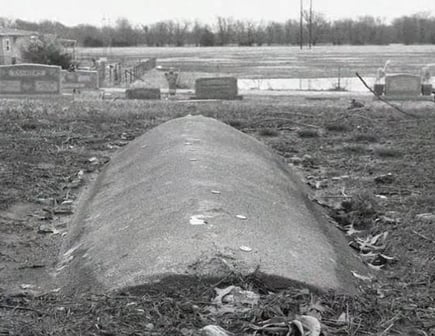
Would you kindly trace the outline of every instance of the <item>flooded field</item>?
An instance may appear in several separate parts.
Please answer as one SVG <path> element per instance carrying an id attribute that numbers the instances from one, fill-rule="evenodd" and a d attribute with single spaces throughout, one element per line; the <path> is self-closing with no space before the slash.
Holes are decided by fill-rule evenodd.
<path id="1" fill-rule="evenodd" d="M 131 59 L 153 57 L 157 57 L 157 64 L 166 67 L 174 67 L 185 73 L 200 73 L 223 74 L 235 76 L 240 79 L 323 78 L 337 78 L 339 74 L 342 78 L 355 77 L 355 72 L 359 72 L 364 78 L 375 77 L 377 69 L 390 60 L 389 71 L 410 73 L 418 75 L 424 66 L 432 63 L 432 73 L 435 73 L 435 45 L 408 46 L 402 45 L 391 45 L 389 46 L 317 46 L 310 50 L 306 49 L 300 50 L 297 46 L 237 47 L 169 47 L 103 48 L 78 48 L 78 58 L 84 61 L 93 57 L 105 56 L 111 59 L 126 63 Z M 277 81 L 271 86 L 280 85 Z M 312 82 L 306 85 L 317 85 Z"/>
<path id="2" fill-rule="evenodd" d="M 358 78 L 347 77 L 339 79 L 332 77 L 326 78 L 287 78 L 265 79 L 239 79 L 238 84 L 240 90 L 266 90 L 277 91 L 292 90 L 315 91 L 328 91 L 341 90 L 361 92 L 367 91 L 367 89 Z M 375 82 L 375 78 L 371 77 L 366 79 L 367 84 L 372 87 Z"/>
<path id="3" fill-rule="evenodd" d="M 302 90 L 300 91 L 341 91 L 364 92 L 368 92 L 368 90 L 360 80 L 356 77 L 346 77 L 342 78 L 332 77 L 326 78 L 286 78 L 264 79 L 239 79 L 238 86 L 240 90 L 250 90 L 273 91 Z M 373 77 L 363 78 L 371 88 L 375 83 L 376 79 Z M 435 80 L 431 83 L 435 86 Z"/>

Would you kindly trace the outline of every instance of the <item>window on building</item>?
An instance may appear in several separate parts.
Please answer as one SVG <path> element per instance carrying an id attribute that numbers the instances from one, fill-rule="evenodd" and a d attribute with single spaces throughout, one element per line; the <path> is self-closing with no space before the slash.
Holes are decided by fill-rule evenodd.
<path id="1" fill-rule="evenodd" d="M 7 39 L 5 41 L 5 49 L 6 51 L 10 51 L 11 50 L 10 41 L 11 40 Z"/>

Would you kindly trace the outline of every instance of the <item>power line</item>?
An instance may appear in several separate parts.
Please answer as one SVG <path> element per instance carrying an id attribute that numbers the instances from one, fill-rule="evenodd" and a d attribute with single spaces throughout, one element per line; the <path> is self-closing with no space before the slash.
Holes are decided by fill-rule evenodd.
<path id="1" fill-rule="evenodd" d="M 309 18 L 309 48 L 311 49 L 313 42 L 312 30 L 313 20 L 312 22 L 313 14 L 313 4 L 312 0 L 310 0 Z"/>
<path id="2" fill-rule="evenodd" d="M 302 51 L 303 47 L 303 0 L 300 0 L 300 48 Z"/>

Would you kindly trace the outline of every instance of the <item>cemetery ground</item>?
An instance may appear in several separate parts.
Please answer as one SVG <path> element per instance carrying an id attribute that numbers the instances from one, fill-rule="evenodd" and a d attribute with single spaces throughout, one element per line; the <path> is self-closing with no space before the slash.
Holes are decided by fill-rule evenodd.
<path id="1" fill-rule="evenodd" d="M 1 100 L 0 108 L 0 335 L 190 335 L 206 325 L 218 325 L 238 335 L 298 335 L 296 328 L 289 334 L 289 324 L 297 314 L 314 316 L 321 321 L 323 335 L 435 335 L 435 215 L 431 215 L 435 210 L 435 106 L 432 102 L 401 103 L 401 108 L 413 115 L 405 115 L 368 97 L 354 97 L 366 104 L 363 108 L 348 109 L 349 99 L 306 99 L 302 97 L 250 96 L 241 101 L 182 102 L 170 101 L 73 101 L 63 98 L 40 100 Z M 352 296 L 336 293 L 322 293 L 299 287 L 273 292 L 254 276 L 244 277 L 231 273 L 219 283 L 198 282 L 195 286 L 176 286 L 164 288 L 143 288 L 141 292 L 95 293 L 76 297 L 63 295 L 49 279 L 55 265 L 60 242 L 80 191 L 104 166 L 116 151 L 144 132 L 166 121 L 191 113 L 214 117 L 264 142 L 297 170 L 310 188 L 310 199 L 320 204 L 331 218 L 330 225 L 337 225 L 355 249 L 373 270 L 374 278 L 359 277 L 360 294 Z M 218 314 L 212 301 L 216 294 L 215 288 L 224 288 L 232 284 L 261 295 L 259 302 L 247 310 L 242 301 L 226 314 Z"/>

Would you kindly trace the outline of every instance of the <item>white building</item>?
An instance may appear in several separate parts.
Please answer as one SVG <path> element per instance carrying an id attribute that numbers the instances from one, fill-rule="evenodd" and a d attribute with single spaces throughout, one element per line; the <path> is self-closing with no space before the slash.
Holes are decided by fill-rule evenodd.
<path id="1" fill-rule="evenodd" d="M 9 28 L 4 28 L 0 27 L 0 65 L 6 65 L 18 63 L 22 63 L 21 50 L 22 44 L 29 40 L 33 36 L 38 36 L 38 34 L 34 32 L 28 31 Z"/>

